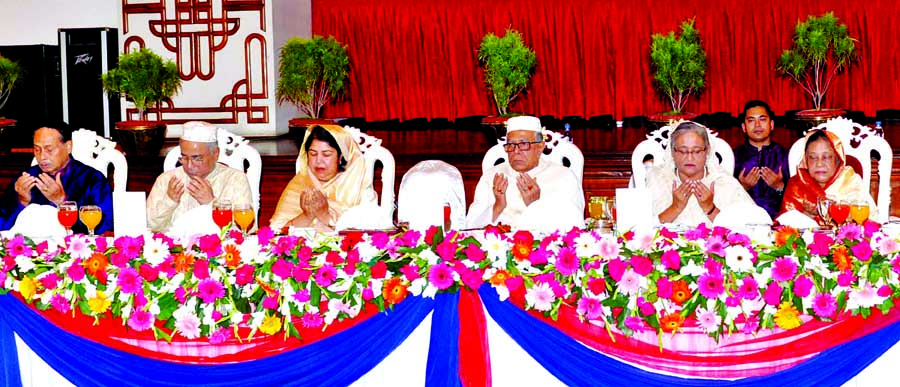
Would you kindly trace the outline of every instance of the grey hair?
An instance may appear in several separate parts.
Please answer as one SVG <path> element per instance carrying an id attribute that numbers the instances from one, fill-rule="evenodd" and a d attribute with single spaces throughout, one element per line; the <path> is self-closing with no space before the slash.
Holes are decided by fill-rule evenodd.
<path id="1" fill-rule="evenodd" d="M 700 136 L 707 150 L 706 157 L 709 158 L 711 147 L 708 133 L 706 127 L 691 121 L 686 121 L 679 124 L 670 134 L 669 149 L 674 160 L 675 152 L 675 143 L 678 138 L 687 133 L 694 133 Z"/>

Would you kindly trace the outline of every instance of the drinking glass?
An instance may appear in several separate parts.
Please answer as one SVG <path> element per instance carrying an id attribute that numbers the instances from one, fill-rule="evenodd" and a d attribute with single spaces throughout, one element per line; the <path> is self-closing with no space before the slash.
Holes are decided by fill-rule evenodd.
<path id="1" fill-rule="evenodd" d="M 228 224 L 232 222 L 233 218 L 233 214 L 232 205 L 230 201 L 226 200 L 216 200 L 213 204 L 213 208 L 212 215 L 213 221 L 221 228 L 225 228 Z"/>
<path id="2" fill-rule="evenodd" d="M 589 199 L 589 214 L 595 221 L 599 221 L 603 219 L 605 214 L 605 209 L 607 197 L 603 196 L 591 196 Z"/>
<path id="3" fill-rule="evenodd" d="M 869 207 L 868 202 L 864 200 L 854 201 L 850 206 L 850 216 L 857 224 L 862 225 L 868 219 L 870 210 Z"/>
<path id="4" fill-rule="evenodd" d="M 233 218 L 235 222 L 240 228 L 243 233 L 246 233 L 252 224 L 254 220 L 254 212 L 250 204 L 244 203 L 234 204 L 233 209 Z"/>
<path id="5" fill-rule="evenodd" d="M 823 221 L 826 228 L 831 222 L 830 208 L 834 203 L 834 201 L 824 196 L 820 196 L 818 200 L 817 206 L 818 212 Z"/>
<path id="6" fill-rule="evenodd" d="M 829 210 L 829 214 L 834 221 L 837 226 L 842 225 L 847 219 L 850 214 L 850 206 L 848 202 L 841 200 L 833 203 Z"/>
<path id="7" fill-rule="evenodd" d="M 617 220 L 616 199 L 612 197 L 606 199 L 604 211 L 607 219 L 611 221 L 614 225 Z"/>
<path id="8" fill-rule="evenodd" d="M 87 235 L 93 236 L 95 235 L 94 231 L 97 226 L 101 222 L 102 218 L 102 211 L 99 206 L 93 205 L 86 205 L 79 208 L 79 213 L 81 222 L 88 228 L 89 234 Z"/>
<path id="9" fill-rule="evenodd" d="M 59 223 L 65 227 L 67 235 L 71 234 L 71 227 L 77 222 L 78 218 L 78 207 L 76 201 L 65 201 L 58 206 L 58 217 Z"/>

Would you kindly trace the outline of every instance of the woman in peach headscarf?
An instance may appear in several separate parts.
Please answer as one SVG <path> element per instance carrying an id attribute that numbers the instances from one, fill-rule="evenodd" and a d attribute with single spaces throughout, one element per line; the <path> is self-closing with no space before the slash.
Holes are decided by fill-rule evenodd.
<path id="1" fill-rule="evenodd" d="M 299 169 L 282 194 L 269 225 L 277 231 L 285 226 L 304 227 L 312 227 L 321 230 L 333 230 L 337 221 L 344 212 L 350 208 L 365 203 L 375 203 L 377 197 L 372 187 L 372 181 L 367 176 L 364 158 L 351 134 L 338 125 L 311 126 L 307 131 L 303 143 Z"/>
<path id="2" fill-rule="evenodd" d="M 874 201 L 869 193 L 864 190 L 861 177 L 848 165 L 841 141 L 835 134 L 824 130 L 816 130 L 807 135 L 804 155 L 798 167 L 797 174 L 790 179 L 786 187 L 781 212 L 783 213 L 792 210 L 800 211 L 814 219 L 819 219 L 817 205 L 819 198 L 826 197 L 831 199 L 851 202 L 864 201 L 869 204 L 869 217 L 873 218 L 877 213 Z"/>

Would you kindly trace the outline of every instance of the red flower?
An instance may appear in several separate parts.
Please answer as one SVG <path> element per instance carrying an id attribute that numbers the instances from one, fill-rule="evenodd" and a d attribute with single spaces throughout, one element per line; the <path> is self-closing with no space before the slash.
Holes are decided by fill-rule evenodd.
<path id="1" fill-rule="evenodd" d="M 99 273 L 105 273 L 106 268 L 108 264 L 108 259 L 104 254 L 95 252 L 87 261 L 84 261 L 83 265 L 88 273 L 96 277 L 99 277 Z"/>
<path id="2" fill-rule="evenodd" d="M 407 285 L 404 284 L 401 278 L 397 277 L 393 277 L 386 281 L 384 285 L 382 295 L 387 305 L 394 305 L 402 301 L 408 295 Z"/>
<path id="3" fill-rule="evenodd" d="M 372 278 L 381 279 L 385 277 L 387 270 L 387 266 L 383 261 L 378 261 L 372 266 L 371 271 Z"/>
<path id="4" fill-rule="evenodd" d="M 678 305 L 682 305 L 688 300 L 692 297 L 692 293 L 688 286 L 687 282 L 683 280 L 678 280 L 672 283 L 672 293 L 670 299 Z"/>
<path id="5" fill-rule="evenodd" d="M 672 313 L 664 315 L 660 319 L 660 327 L 663 331 L 673 333 L 681 328 L 684 322 L 685 318 L 678 313 Z"/>

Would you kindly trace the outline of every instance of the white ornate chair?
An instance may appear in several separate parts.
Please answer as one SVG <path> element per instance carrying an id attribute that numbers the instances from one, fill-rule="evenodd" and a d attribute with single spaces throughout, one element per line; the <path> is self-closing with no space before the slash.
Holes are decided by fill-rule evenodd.
<path id="1" fill-rule="evenodd" d="M 633 152 L 631 161 L 632 167 L 632 178 L 630 186 L 636 188 L 645 188 L 648 168 L 644 161 L 651 156 L 653 165 L 662 162 L 668 162 L 672 159 L 669 149 L 670 134 L 680 122 L 676 122 L 660 128 L 648 134 L 647 139 L 638 144 Z M 711 148 L 721 167 L 728 173 L 733 173 L 734 167 L 734 156 L 733 151 L 728 143 L 717 136 L 717 133 L 707 128 Z"/>
<path id="2" fill-rule="evenodd" d="M 379 205 L 389 218 L 393 219 L 394 201 L 395 163 L 393 155 L 385 148 L 381 144 L 382 140 L 361 132 L 358 128 L 346 126 L 343 128 L 350 132 L 357 143 L 365 160 L 366 164 L 367 175 L 369 178 L 368 184 L 374 183 L 376 162 L 380 161 L 382 164 L 381 179 L 382 184 Z M 298 153 L 298 157 L 296 161 L 295 172 L 299 171 L 301 161 L 300 157 L 302 153 Z"/>
<path id="3" fill-rule="evenodd" d="M 564 138 L 561 133 L 546 130 L 543 132 L 545 143 L 545 147 L 544 154 L 554 161 L 561 165 L 568 166 L 576 176 L 580 185 L 583 180 L 584 158 L 579 148 L 568 139 Z M 503 148 L 504 140 L 500 140 L 497 144 L 491 147 L 486 153 L 482 163 L 482 172 L 484 173 L 494 166 L 507 162 L 507 155 Z"/>
<path id="4" fill-rule="evenodd" d="M 256 216 L 256 224 L 258 224 L 260 198 L 259 197 L 261 173 L 261 158 L 259 152 L 249 144 L 248 140 L 238 135 L 233 134 L 225 130 L 220 128 L 217 135 L 218 139 L 219 155 L 218 162 L 222 163 L 228 166 L 245 172 L 249 182 L 252 196 L 251 200 Z M 179 164 L 178 160 L 181 156 L 180 147 L 176 146 L 168 151 L 165 158 L 163 167 L 165 172 L 176 168 Z"/>
<path id="5" fill-rule="evenodd" d="M 409 222 L 410 227 L 416 229 L 424 229 L 432 225 L 443 226 L 443 210 L 445 204 L 450 206 L 451 228 L 459 230 L 465 226 L 466 212 L 466 202 L 464 185 L 462 176 L 457 168 L 445 162 L 437 160 L 426 160 L 418 163 L 406 172 L 401 180 L 398 198 L 398 220 Z"/>
<path id="6" fill-rule="evenodd" d="M 116 143 L 112 141 L 100 136 L 94 131 L 84 129 L 80 129 L 72 132 L 72 151 L 71 156 L 75 159 L 99 171 L 105 176 L 107 176 L 109 165 L 112 164 L 113 168 L 113 191 L 125 191 L 127 187 L 128 169 L 127 161 L 124 155 L 119 151 L 115 149 Z M 37 160 L 33 158 L 31 165 L 37 165 Z"/>
<path id="7" fill-rule="evenodd" d="M 880 158 L 878 162 L 878 191 L 876 199 L 878 210 L 876 220 L 883 222 L 888 221 L 890 210 L 890 181 L 892 165 L 892 149 L 883 136 L 872 129 L 842 117 L 837 117 L 817 126 L 810 130 L 824 129 L 837 135 L 844 146 L 845 154 L 857 160 L 861 167 L 861 176 L 866 193 L 871 190 L 872 170 L 872 152 L 877 153 Z M 788 154 L 790 175 L 794 176 L 805 151 L 806 137 L 802 137 L 791 146 Z"/>

